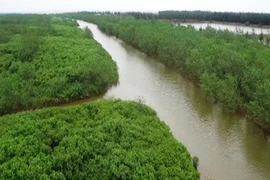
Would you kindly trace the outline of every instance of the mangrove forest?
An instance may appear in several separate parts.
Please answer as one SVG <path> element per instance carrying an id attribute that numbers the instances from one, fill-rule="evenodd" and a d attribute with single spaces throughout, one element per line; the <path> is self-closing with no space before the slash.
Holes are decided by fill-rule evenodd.
<path id="1" fill-rule="evenodd" d="M 243 112 L 262 126 L 269 128 L 270 122 L 270 103 L 267 98 L 270 96 L 270 64 L 269 60 L 270 54 L 270 48 L 259 40 L 256 35 L 236 34 L 228 31 L 216 30 L 210 27 L 203 30 L 197 31 L 191 26 L 187 27 L 177 26 L 169 22 L 164 22 L 156 20 L 143 20 L 128 16 L 110 15 L 93 15 L 85 13 L 78 13 L 76 14 L 69 14 L 69 17 L 74 17 L 97 24 L 100 29 L 108 34 L 113 35 L 123 40 L 128 44 L 138 49 L 165 64 L 174 68 L 192 79 L 201 86 L 201 88 L 217 101 L 221 102 L 229 112 Z"/>
<path id="2" fill-rule="evenodd" d="M 118 79 L 117 69 L 116 65 L 109 55 L 93 38 L 90 29 L 83 30 L 79 29 L 77 23 L 73 20 L 45 15 L 1 15 L 0 18 L 0 82 L 0 114 L 4 114 L 27 109 L 32 109 L 70 101 L 72 100 L 104 93 L 108 88 L 117 83 Z"/>
<path id="3" fill-rule="evenodd" d="M 49 108 L 9 115 L 0 118 L 0 179 L 6 180 L 25 179 L 110 179 L 166 179 L 199 180 L 199 174 L 196 169 L 190 155 L 185 147 L 181 144 L 173 137 L 165 123 L 159 120 L 155 112 L 148 107 L 142 104 L 134 102 L 115 100 L 102 100 L 83 105 L 63 108 Z"/>
<path id="4" fill-rule="evenodd" d="M 199 160 L 196 156 L 192 158 L 184 145 L 174 138 L 168 126 L 157 117 L 157 113 L 149 107 L 139 102 L 115 100 L 100 100 L 80 105 L 68 107 L 46 107 L 54 106 L 75 100 L 103 94 L 112 86 L 117 84 L 119 80 L 118 69 L 112 58 L 94 38 L 92 32 L 87 28 L 83 29 L 79 28 L 76 20 L 54 15 L 18 14 L 0 15 L 0 131 L 0 179 L 6 180 L 29 179 L 49 179 L 53 180 L 72 179 L 166 179 L 200 180 L 200 175 L 197 169 Z"/>

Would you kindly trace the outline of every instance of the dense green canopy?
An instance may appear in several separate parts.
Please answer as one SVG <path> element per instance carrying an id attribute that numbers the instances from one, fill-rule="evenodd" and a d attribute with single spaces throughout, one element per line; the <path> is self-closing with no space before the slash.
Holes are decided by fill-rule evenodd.
<path id="1" fill-rule="evenodd" d="M 199 175 L 193 166 L 192 160 L 185 147 L 174 138 L 165 124 L 157 118 L 156 113 L 147 106 L 135 102 L 111 101 L 103 100 L 84 105 L 64 108 L 49 108 L 9 115 L 0 118 L 0 179 L 6 180 L 19 179 L 133 179 L 185 179 L 194 180 L 199 179 Z"/>
<path id="2" fill-rule="evenodd" d="M 200 11 L 160 11 L 158 14 L 158 18 L 163 19 L 167 19 L 186 20 L 190 20 L 211 21 L 227 22 L 232 23 L 240 23 L 248 25 L 250 24 L 265 25 L 270 25 L 270 14 L 268 13 L 264 13 L 238 12 L 240 13 L 234 12 L 220 12 Z"/>
<path id="3" fill-rule="evenodd" d="M 41 107 L 64 102 L 88 96 L 104 93 L 111 85 L 116 84 L 118 80 L 118 76 L 116 64 L 112 60 L 110 56 L 92 37 L 90 30 L 82 30 L 78 28 L 76 22 L 68 19 L 44 15 L 0 15 L 0 98 L 0 115 L 20 110 Z"/>

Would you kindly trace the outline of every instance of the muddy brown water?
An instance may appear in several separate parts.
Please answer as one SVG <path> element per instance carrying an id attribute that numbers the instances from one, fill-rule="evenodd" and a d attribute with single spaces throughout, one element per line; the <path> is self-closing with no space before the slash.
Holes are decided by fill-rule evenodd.
<path id="1" fill-rule="evenodd" d="M 112 57 L 117 64 L 120 77 L 118 86 L 113 87 L 103 96 L 97 98 L 102 98 L 132 100 L 139 100 L 152 107 L 157 112 L 159 117 L 169 126 L 175 138 L 185 145 L 189 151 L 194 156 L 198 156 L 200 160 L 199 165 L 199 170 L 201 174 L 201 179 L 228 180 L 270 180 L 270 138 L 265 137 L 262 131 L 244 118 L 224 112 L 220 106 L 210 101 L 202 90 L 191 82 L 183 77 L 178 73 L 131 47 L 115 37 L 106 35 L 99 30 L 96 25 L 88 23 L 79 20 L 80 27 L 88 27 L 92 32 L 95 38 Z M 88 102 L 94 99 L 86 99 L 74 102 L 67 105 L 74 105 Z"/>

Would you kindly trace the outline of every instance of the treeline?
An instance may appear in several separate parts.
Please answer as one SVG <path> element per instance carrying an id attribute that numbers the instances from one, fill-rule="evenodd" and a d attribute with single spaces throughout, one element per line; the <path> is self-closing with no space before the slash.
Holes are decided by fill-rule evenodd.
<path id="1" fill-rule="evenodd" d="M 173 137 L 165 123 L 159 120 L 155 112 L 148 107 L 135 102 L 109 101 L 104 100 L 83 105 L 65 108 L 50 108 L 20 113 L 13 115 L 8 115 L 0 118 L 0 180 L 6 180 L 29 179 L 141 179 L 166 179 L 199 180 L 200 176 L 191 157 L 186 148 Z"/>
<path id="2" fill-rule="evenodd" d="M 76 21 L 68 19 L 45 15 L 20 15 L 12 14 L 10 15 L 0 15 L 0 99 L 0 115 L 13 112 L 20 110 L 30 109 L 57 104 L 84 97 L 104 93 L 107 89 L 118 81 L 118 76 L 116 64 L 112 60 L 110 56 L 93 38 L 90 30 L 80 30 Z"/>
<path id="3" fill-rule="evenodd" d="M 204 30 L 197 31 L 192 27 L 173 26 L 173 24 L 154 20 L 141 20 L 125 17 L 77 14 L 73 14 L 73 17 L 79 18 L 86 21 L 96 23 L 102 31 L 120 38 L 129 44 L 142 51 L 148 55 L 154 57 L 164 64 L 171 66 L 197 81 L 204 90 L 212 97 L 222 103 L 230 112 L 240 111 L 244 111 L 254 119 L 260 119 L 263 125 L 270 127 L 270 102 L 267 97 L 270 97 L 270 51 L 269 47 L 262 44 L 255 37 L 236 34 L 227 31 L 216 30 L 209 27 Z"/>
<path id="4" fill-rule="evenodd" d="M 184 22 L 195 21 L 215 21 L 222 22 L 235 23 L 239 23 L 247 25 L 253 24 L 258 25 L 270 25 L 270 14 L 268 13 L 258 13 L 238 12 L 240 13 L 232 12 L 221 12 L 199 11 L 160 11 L 157 13 L 135 12 L 111 12 L 106 11 L 102 12 L 82 12 L 80 13 L 87 14 L 97 14 L 104 15 L 125 16 L 129 16 L 134 17 L 140 19 L 160 19 L 180 21 Z"/>
<path id="5" fill-rule="evenodd" d="M 220 12 L 200 11 L 160 11 L 157 16 L 161 19 L 180 20 L 186 21 L 184 20 L 189 20 L 210 21 L 216 21 L 223 22 L 236 23 L 240 23 L 248 25 L 250 24 L 265 25 L 270 25 L 270 14 L 268 13 L 247 13 L 241 12 L 237 13 L 233 12 Z"/>

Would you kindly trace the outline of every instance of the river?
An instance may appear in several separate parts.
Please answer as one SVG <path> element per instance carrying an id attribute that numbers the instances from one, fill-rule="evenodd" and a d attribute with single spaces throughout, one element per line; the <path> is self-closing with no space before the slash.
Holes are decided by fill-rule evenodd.
<path id="1" fill-rule="evenodd" d="M 208 26 L 209 26 L 215 29 L 219 30 L 224 30 L 226 29 L 232 32 L 240 32 L 252 34 L 252 33 L 257 34 L 270 34 L 270 28 L 256 27 L 242 25 L 238 25 L 222 23 L 203 23 L 205 22 L 199 23 L 199 22 L 197 23 L 180 23 L 180 25 L 186 26 L 190 25 L 194 27 L 195 27 L 195 29 L 199 30 L 200 28 L 204 29 Z"/>
<path id="2" fill-rule="evenodd" d="M 265 138 L 261 130 L 241 117 L 230 115 L 222 111 L 219 105 L 212 103 L 201 89 L 175 71 L 167 67 L 126 44 L 117 38 L 104 34 L 93 24 L 78 21 L 81 27 L 86 27 L 90 28 L 95 38 L 112 57 L 117 64 L 120 77 L 118 85 L 110 89 L 102 98 L 118 98 L 126 100 L 139 100 L 152 107 L 157 112 L 159 117 L 169 126 L 175 138 L 184 144 L 193 156 L 196 155 L 200 158 L 199 170 L 201 174 L 201 179 L 228 180 L 270 180 L 270 144 L 269 139 Z M 83 103 L 91 100 L 86 100 L 75 102 L 72 105 Z"/>

